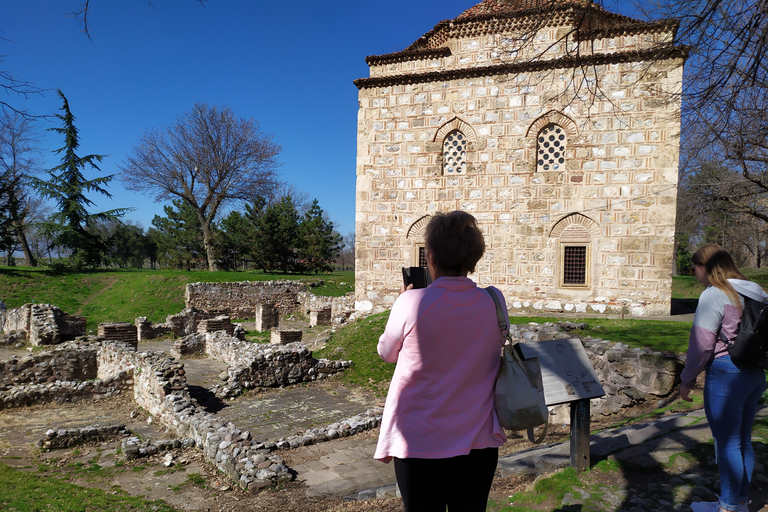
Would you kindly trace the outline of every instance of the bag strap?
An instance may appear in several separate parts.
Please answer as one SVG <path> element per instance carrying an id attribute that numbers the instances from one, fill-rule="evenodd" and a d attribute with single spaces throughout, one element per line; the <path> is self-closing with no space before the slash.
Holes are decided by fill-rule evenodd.
<path id="1" fill-rule="evenodd" d="M 495 303 L 499 329 L 501 335 L 500 340 L 502 347 L 505 346 L 507 338 L 510 328 L 509 319 L 505 317 L 504 312 L 499 299 L 496 294 L 492 291 L 490 287 L 485 288 Z M 539 436 L 535 435 L 533 427 L 527 429 L 527 434 L 529 441 L 535 444 L 540 444 L 546 436 L 548 429 L 548 416 L 547 421 L 544 423 L 542 431 Z M 536 384 L 533 377 L 524 364 L 520 364 L 520 366 L 533 388 Z M 509 349 L 509 354 L 519 362 L 522 363 L 522 359 L 516 350 Z M 502 334 L 506 329 L 507 335 Z"/>
<path id="2" fill-rule="evenodd" d="M 501 345 L 505 346 L 506 336 L 502 333 L 506 330 L 508 333 L 510 327 L 508 318 L 505 318 L 504 311 L 502 307 L 499 299 L 496 294 L 492 291 L 490 287 L 486 287 L 488 288 L 484 288 L 491 297 L 495 304 L 498 323 L 499 330 L 501 335 L 500 340 Z"/>
<path id="3" fill-rule="evenodd" d="M 728 347 L 733 344 L 733 340 L 735 340 L 735 335 L 733 339 L 727 338 L 722 331 L 722 325 L 721 325 L 718 332 L 718 336 L 723 343 Z M 736 334 L 737 336 L 741 328 L 741 321 L 743 320 L 743 316 L 744 312 L 742 307 L 742 317 L 740 318 L 738 332 L 737 330 Z M 747 299 L 746 295 L 737 292 L 739 296 L 743 298 L 746 306 L 746 299 Z"/>

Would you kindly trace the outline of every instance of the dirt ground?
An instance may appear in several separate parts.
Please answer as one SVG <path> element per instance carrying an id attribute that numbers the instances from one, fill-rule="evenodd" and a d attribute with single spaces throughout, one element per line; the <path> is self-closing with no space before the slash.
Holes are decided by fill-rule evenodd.
<path id="1" fill-rule="evenodd" d="M 135 461 L 124 461 L 119 452 L 119 440 L 71 449 L 41 453 L 35 445 L 49 428 L 69 428 L 93 425 L 124 424 L 133 433 L 147 439 L 164 439 L 170 436 L 156 425 L 147 422 L 146 414 L 137 409 L 130 397 L 123 397 L 71 404 L 41 405 L 27 408 L 0 411 L 0 462 L 31 471 L 39 471 L 41 465 L 46 465 L 45 475 L 57 475 L 75 484 L 113 491 L 118 487 L 132 495 L 164 500 L 180 510 L 248 512 L 255 511 L 299 511 L 303 512 L 338 511 L 403 511 L 401 501 L 395 498 L 349 502 L 338 496 L 307 497 L 303 484 L 292 483 L 278 489 L 269 489 L 256 494 L 241 490 L 224 475 L 204 462 L 198 450 L 174 451 L 170 460 L 163 454 Z M 501 500 L 527 487 L 533 480 L 529 478 L 496 478 L 490 499 Z M 517 433 L 509 433 L 509 441 L 499 450 L 502 455 L 531 447 L 531 443 Z M 567 427 L 551 426 L 546 443 L 564 440 L 569 433 Z M 279 452 L 289 466 L 304 463 L 298 449 Z M 362 439 L 378 436 L 378 428 L 358 435 Z M 593 428 L 608 426 L 593 422 Z M 612 418 L 614 424 L 619 418 Z"/>

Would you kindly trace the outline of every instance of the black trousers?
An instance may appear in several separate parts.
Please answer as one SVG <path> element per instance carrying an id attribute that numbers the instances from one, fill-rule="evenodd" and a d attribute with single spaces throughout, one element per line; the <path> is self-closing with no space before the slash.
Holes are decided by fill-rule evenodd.
<path id="1" fill-rule="evenodd" d="M 397 481 L 403 499 L 406 512 L 445 512 L 447 506 L 449 512 L 484 512 L 498 461 L 498 448 L 475 449 L 466 455 L 443 459 L 395 458 L 394 465 Z"/>

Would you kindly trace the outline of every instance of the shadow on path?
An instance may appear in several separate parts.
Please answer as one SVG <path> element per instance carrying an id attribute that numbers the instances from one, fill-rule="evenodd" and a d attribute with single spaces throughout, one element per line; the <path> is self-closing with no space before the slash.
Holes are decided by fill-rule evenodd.
<path id="1" fill-rule="evenodd" d="M 198 404 L 202 407 L 209 413 L 216 413 L 229 406 L 220 399 L 212 392 L 208 389 L 204 387 L 196 385 L 188 385 L 188 389 L 191 397 L 197 400 Z"/>

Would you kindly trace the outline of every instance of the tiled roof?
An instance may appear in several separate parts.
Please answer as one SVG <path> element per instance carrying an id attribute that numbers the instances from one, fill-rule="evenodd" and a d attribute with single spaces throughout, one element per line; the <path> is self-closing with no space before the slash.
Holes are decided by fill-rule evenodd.
<path id="1" fill-rule="evenodd" d="M 478 4 L 468 9 L 452 20 L 442 20 L 431 30 L 408 47 L 405 52 L 442 47 L 450 33 L 459 30 L 465 33 L 474 26 L 482 32 L 482 27 L 494 22 L 505 19 L 528 26 L 530 18 L 539 18 L 539 22 L 544 24 L 561 22 L 566 17 L 579 24 L 584 32 L 627 30 L 634 33 L 645 29 L 652 31 L 662 26 L 668 28 L 667 22 L 645 22 L 607 11 L 590 0 L 484 0 Z"/>
<path id="2" fill-rule="evenodd" d="M 572 6 L 584 7 L 592 3 L 590 0 L 483 0 L 482 2 L 468 9 L 458 16 L 456 20 L 486 15 L 504 15 L 526 10 L 549 9 L 555 6 Z"/>

